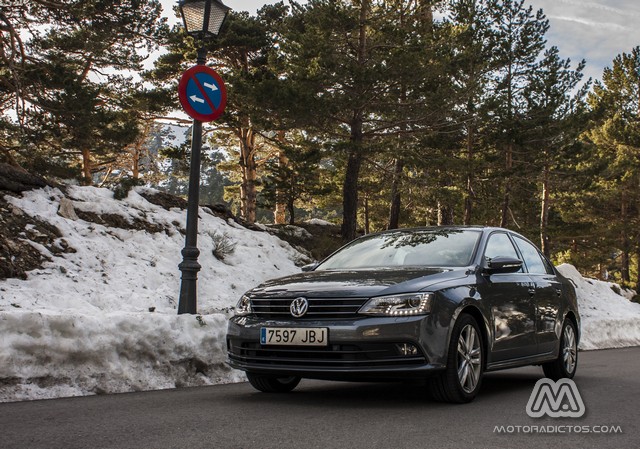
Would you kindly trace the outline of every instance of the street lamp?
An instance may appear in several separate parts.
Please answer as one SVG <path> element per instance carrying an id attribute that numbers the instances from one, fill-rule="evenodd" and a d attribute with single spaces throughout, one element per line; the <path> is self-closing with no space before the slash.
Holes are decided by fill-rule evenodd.
<path id="1" fill-rule="evenodd" d="M 197 274 L 202 267 L 198 262 L 199 251 L 197 245 L 199 196 L 202 134 L 202 121 L 194 118 L 192 129 L 192 140 L 187 212 L 185 246 L 182 251 L 183 260 L 179 265 L 182 275 L 178 310 L 178 314 L 188 313 L 193 314 L 197 313 Z M 206 40 L 217 36 L 230 9 L 219 0 L 182 0 L 178 3 L 186 31 L 190 35 L 201 42 L 197 55 L 197 65 L 205 65 L 207 52 L 205 45 Z"/>
<path id="2" fill-rule="evenodd" d="M 204 39 L 217 36 L 221 28 L 230 9 L 219 0 L 180 0 L 179 7 L 187 34 L 200 39 Z"/>

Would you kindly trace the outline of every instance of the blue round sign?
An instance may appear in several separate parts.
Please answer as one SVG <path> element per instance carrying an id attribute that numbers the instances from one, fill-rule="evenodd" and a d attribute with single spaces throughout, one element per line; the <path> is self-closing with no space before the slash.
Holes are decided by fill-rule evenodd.
<path id="1" fill-rule="evenodd" d="M 179 99 L 186 113 L 194 119 L 204 122 L 212 121 L 221 116 L 225 109 L 227 97 L 226 88 L 222 79 L 213 69 L 203 65 L 197 65 L 187 70 L 183 75 L 179 84 Z"/>

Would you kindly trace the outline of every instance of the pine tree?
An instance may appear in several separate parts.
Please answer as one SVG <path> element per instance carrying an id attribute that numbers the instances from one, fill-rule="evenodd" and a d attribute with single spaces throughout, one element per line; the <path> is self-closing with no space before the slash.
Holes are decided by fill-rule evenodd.
<path id="1" fill-rule="evenodd" d="M 546 51 L 536 70 L 530 76 L 523 95 L 527 102 L 526 109 L 525 133 L 523 137 L 523 147 L 527 148 L 528 171 L 540 174 L 535 181 L 539 186 L 540 219 L 539 224 L 540 247 L 545 255 L 551 256 L 549 236 L 549 219 L 554 193 L 554 185 L 560 181 L 558 173 L 569 160 L 568 156 L 578 138 L 583 126 L 584 108 L 584 98 L 590 83 L 585 84 L 574 93 L 581 80 L 585 61 L 580 62 L 576 69 L 572 69 L 570 61 L 561 59 L 557 48 L 553 47 Z"/>
<path id="2" fill-rule="evenodd" d="M 65 167 L 80 155 L 85 183 L 92 182 L 93 155 L 113 159 L 109 153 L 121 150 L 136 139 L 139 131 L 136 117 L 127 109 L 122 93 L 133 85 L 131 78 L 119 75 L 118 71 L 140 70 L 144 54 L 156 48 L 159 37 L 165 30 L 161 15 L 161 6 L 158 0 L 138 0 L 126 3 L 97 0 L 49 2 L 38 0 L 32 2 L 17 2 L 8 9 L 2 8 L 0 20 L 8 31 L 9 40 L 2 37 L 0 44 L 8 70 L 0 72 L 3 121 L 8 123 L 7 114 L 17 116 L 18 143 L 9 147 L 14 150 L 9 158 L 18 163 L 47 172 L 54 161 Z M 30 144 L 28 153 L 19 149 Z M 37 157 L 33 158 L 34 148 L 38 150 Z"/>
<path id="3" fill-rule="evenodd" d="M 403 174 L 403 153 L 414 148 L 418 141 L 410 138 L 435 122 L 435 111 L 424 107 L 434 96 L 439 85 L 436 81 L 440 75 L 438 70 L 428 70 L 430 60 L 434 61 L 429 26 L 427 2 L 337 1 L 313 0 L 302 6 L 296 6 L 281 28 L 277 67 L 282 79 L 280 91 L 287 104 L 280 103 L 279 113 L 288 116 L 296 126 L 314 134 L 331 143 L 333 159 L 344 164 L 337 167 L 344 172 L 342 186 L 342 235 L 345 240 L 355 238 L 358 216 L 361 170 L 367 159 L 377 159 L 381 150 L 395 161 L 394 176 L 388 180 L 397 187 L 391 198 L 396 197 L 398 181 Z"/>
<path id="4" fill-rule="evenodd" d="M 636 47 L 629 53 L 623 53 L 615 58 L 611 68 L 606 68 L 603 73 L 602 82 L 596 82 L 593 93 L 589 95 L 588 100 L 598 119 L 584 136 L 594 144 L 597 150 L 598 163 L 604 162 L 604 167 L 596 182 L 603 202 L 601 213 L 606 214 L 605 221 L 611 226 L 612 204 L 618 219 L 609 231 L 618 235 L 617 246 L 620 252 L 620 280 L 624 283 L 631 282 L 631 258 L 635 255 L 636 265 L 640 259 L 640 62 L 640 47 Z M 640 288 L 640 270 L 636 270 L 636 288 Z"/>
<path id="5" fill-rule="evenodd" d="M 449 10 L 447 20 L 450 27 L 451 53 L 449 57 L 457 106 L 454 111 L 454 121 L 460 124 L 459 142 L 453 145 L 459 148 L 461 166 L 457 169 L 463 178 L 464 189 L 464 207 L 462 223 L 468 226 L 474 222 L 474 203 L 482 198 L 478 196 L 481 188 L 480 184 L 485 166 L 482 154 L 486 149 L 486 137 L 491 111 L 487 106 L 490 76 L 499 66 L 493 52 L 494 32 L 492 26 L 488 2 L 475 0 L 456 0 L 449 3 Z"/>
<path id="6" fill-rule="evenodd" d="M 492 73 L 491 94 L 488 104 L 492 111 L 493 140 L 504 161 L 504 168 L 499 176 L 504 179 L 501 209 L 500 226 L 505 227 L 513 220 L 511 206 L 512 192 L 517 179 L 514 175 L 514 169 L 519 169 L 517 157 L 521 135 L 523 116 L 526 101 L 523 97 L 523 86 L 527 85 L 532 74 L 537 70 L 538 60 L 546 44 L 544 36 L 550 26 L 541 9 L 534 13 L 532 6 L 526 7 L 524 0 L 488 0 L 487 4 L 493 30 L 490 43 L 496 68 Z"/>
<path id="7" fill-rule="evenodd" d="M 274 208 L 279 203 L 284 205 L 289 217 L 289 224 L 294 224 L 296 216 L 296 207 L 303 207 L 312 203 L 314 197 L 324 192 L 320 184 L 321 180 L 320 165 L 322 157 L 322 152 L 318 145 L 304 140 L 304 136 L 298 135 L 297 144 L 285 145 L 280 140 L 279 147 L 281 151 L 278 157 L 270 158 L 267 164 L 268 173 L 265 177 L 262 193 L 262 197 L 266 207 Z"/>

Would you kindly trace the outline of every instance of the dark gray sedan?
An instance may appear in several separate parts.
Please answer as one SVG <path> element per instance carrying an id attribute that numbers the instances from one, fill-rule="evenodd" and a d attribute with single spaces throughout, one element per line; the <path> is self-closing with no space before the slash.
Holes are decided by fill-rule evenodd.
<path id="1" fill-rule="evenodd" d="M 553 379 L 573 377 L 576 372 L 580 323 L 574 286 L 563 278 L 530 241 L 516 233 L 505 229 L 485 227 L 432 227 L 389 231 L 356 239 L 305 272 L 266 282 L 243 295 L 229 324 L 227 340 L 230 366 L 245 371 L 250 382 L 256 389 L 267 392 L 287 392 L 295 388 L 301 378 L 337 380 L 388 380 L 425 379 L 434 399 L 451 402 L 469 402 L 479 393 L 483 372 L 533 364 L 542 364 L 545 375 Z"/>

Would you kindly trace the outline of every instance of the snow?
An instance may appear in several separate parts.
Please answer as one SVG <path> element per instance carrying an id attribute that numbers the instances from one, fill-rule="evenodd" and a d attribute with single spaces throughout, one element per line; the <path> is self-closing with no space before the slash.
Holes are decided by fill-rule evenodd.
<path id="1" fill-rule="evenodd" d="M 56 189 L 27 192 L 22 199 L 7 197 L 8 201 L 28 214 L 45 220 L 59 229 L 65 239 L 77 252 L 55 260 L 43 269 L 34 271 L 27 281 L 13 279 L 0 283 L 0 288 L 9 285 L 2 294 L 0 310 L 4 309 L 7 303 L 18 302 L 22 308 L 81 312 L 118 311 L 142 312 L 154 307 L 157 313 L 175 313 L 180 273 L 177 269 L 182 257 L 180 252 L 184 244 L 184 236 L 178 231 L 186 226 L 186 212 L 176 208 L 168 211 L 147 201 L 134 190 L 124 201 L 114 200 L 109 190 L 90 187 L 71 187 L 70 193 L 75 209 L 102 214 L 117 214 L 129 222 L 137 218 L 165 228 L 165 232 L 151 233 L 105 226 L 80 220 L 69 220 L 58 215 L 57 210 L 62 193 Z M 199 274 L 199 312 L 207 315 L 233 306 L 243 292 L 267 279 L 288 274 L 298 271 L 293 261 L 301 256 L 285 242 L 266 233 L 249 231 L 235 223 L 231 226 L 223 220 L 200 209 L 198 248 L 202 251 L 198 260 L 203 267 Z M 212 235 L 225 233 L 236 245 L 234 253 L 219 261 L 213 256 L 214 240 Z M 45 298 L 39 293 L 49 291 Z"/>
<path id="2" fill-rule="evenodd" d="M 201 385 L 242 381 L 245 377 L 240 373 L 224 366 L 226 317 L 220 314 L 201 316 L 199 320 L 193 315 L 171 315 L 155 313 L 140 314 L 123 312 L 113 312 L 98 314 L 67 313 L 39 311 L 17 311 L 0 315 L 3 340 L 0 344 L 0 360 L 2 376 L 21 380 L 20 384 L 11 388 L 3 387 L 2 400 L 14 400 L 83 395 L 93 393 L 109 393 L 168 388 L 184 385 Z M 211 359 L 216 361 L 213 367 L 209 366 Z"/>
<path id="3" fill-rule="evenodd" d="M 242 293 L 268 279 L 296 273 L 303 256 L 288 244 L 267 232 L 249 230 L 230 220 L 226 221 L 201 207 L 199 225 L 200 270 L 198 284 L 198 315 L 176 315 L 177 299 L 180 283 L 179 265 L 184 244 L 185 211 L 175 208 L 168 211 L 147 201 L 142 195 L 150 191 L 138 186 L 123 200 L 115 200 L 111 191 L 101 188 L 70 186 L 66 195 L 58 189 L 48 188 L 27 192 L 20 198 L 4 196 L 14 209 L 43 220 L 58 228 L 61 235 L 55 243 L 64 249 L 63 239 L 76 251 L 54 255 L 43 244 L 29 241 L 33 248 L 52 259 L 44 267 L 30 272 L 26 280 L 8 279 L 0 282 L 0 402 L 20 400 L 109 393 L 216 384 L 243 381 L 245 375 L 226 366 L 225 334 L 228 316 Z M 581 349 L 617 347 L 640 344 L 640 306 L 614 292 L 614 284 L 584 278 L 569 264 L 557 268 L 576 285 L 582 319 Z M 64 218 L 58 214 L 60 202 L 67 197 L 77 212 L 116 216 L 133 227 L 143 221 L 159 232 L 111 227 L 79 219 Z M 236 248 L 221 261 L 213 255 L 214 239 L 225 235 Z M 303 228 L 289 227 L 288 232 L 305 237 L 309 234 Z M 629 298 L 634 292 L 620 291 Z"/>
<path id="4" fill-rule="evenodd" d="M 279 232 L 298 238 L 303 239 L 308 239 L 313 236 L 305 229 L 301 227 L 293 225 L 285 225 L 283 226 L 279 226 Z"/>
<path id="5" fill-rule="evenodd" d="M 305 223 L 309 224 L 310 225 L 329 226 L 336 226 L 335 224 L 328 221 L 316 218 L 312 218 L 305 221 Z"/>
<path id="6" fill-rule="evenodd" d="M 295 263 L 303 256 L 287 243 L 265 232 L 251 231 L 213 215 L 206 209 L 200 209 L 198 246 L 201 252 L 199 262 L 202 266 L 198 281 L 198 315 L 176 315 L 181 273 L 177 267 L 182 257 L 186 211 L 175 208 L 168 211 L 140 196 L 146 189 L 137 187 L 125 200 L 116 200 L 108 189 L 73 186 L 66 193 L 76 211 L 119 215 L 127 224 L 141 219 L 164 231 L 152 233 L 143 230 L 109 227 L 83 220 L 71 220 L 58 215 L 60 200 L 66 196 L 58 189 L 47 188 L 23 193 L 23 198 L 5 197 L 8 202 L 28 215 L 40 218 L 57 227 L 62 235 L 56 243 L 64 239 L 76 252 L 54 256 L 43 245 L 30 241 L 32 246 L 52 259 L 43 268 L 30 272 L 27 280 L 9 279 L 0 282 L 0 401 L 167 388 L 242 381 L 245 375 L 227 367 L 225 334 L 228 313 L 244 292 L 267 279 L 300 272 Z M 225 235 L 235 246 L 234 252 L 219 260 L 213 255 L 214 236 Z"/>
<path id="7" fill-rule="evenodd" d="M 578 299 L 581 318 L 581 334 L 580 349 L 587 350 L 609 348 L 615 348 L 640 345 L 640 304 L 628 301 L 636 292 L 622 289 L 616 284 L 582 277 L 574 266 L 567 264 L 563 264 L 557 267 L 558 271 L 574 283 Z M 617 289 L 621 294 L 616 293 Z"/>

